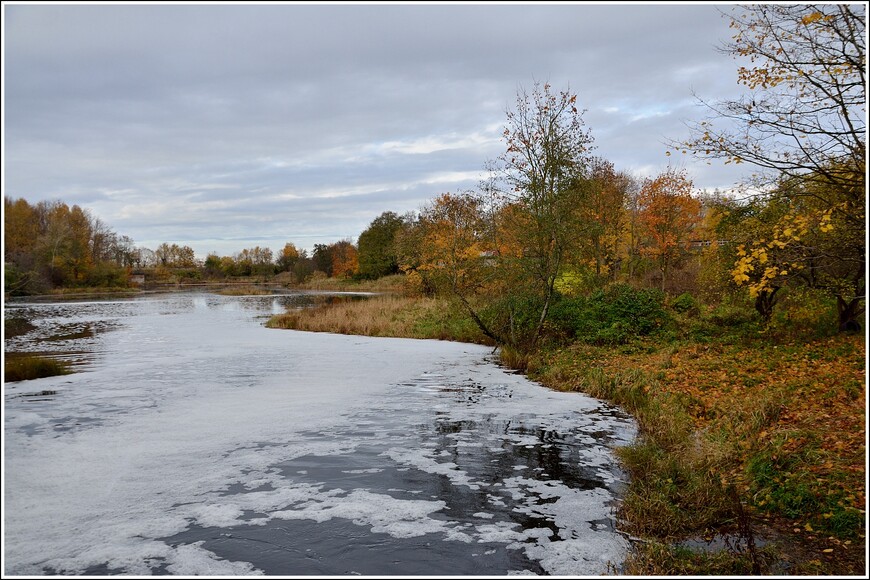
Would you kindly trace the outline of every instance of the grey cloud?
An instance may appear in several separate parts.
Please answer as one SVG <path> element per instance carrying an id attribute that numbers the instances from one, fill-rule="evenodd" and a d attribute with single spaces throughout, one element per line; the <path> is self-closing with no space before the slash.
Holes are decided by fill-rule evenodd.
<path id="1" fill-rule="evenodd" d="M 714 6 L 696 5 L 153 5 L 5 5 L 6 195 L 33 200 L 55 198 L 89 207 L 120 233 L 142 240 L 170 241 L 276 239 L 295 233 L 309 240 L 355 236 L 380 212 L 413 210 L 436 194 L 475 186 L 467 176 L 499 153 L 498 129 L 519 88 L 538 80 L 577 92 L 600 153 L 622 168 L 665 167 L 663 137 L 680 137 L 683 119 L 696 117 L 691 91 L 717 98 L 736 93 L 736 64 L 713 49 L 730 32 Z M 734 171 L 691 165 L 698 187 L 736 181 Z M 438 140 L 461 142 L 439 149 Z M 454 181 L 431 179 L 455 174 Z"/>

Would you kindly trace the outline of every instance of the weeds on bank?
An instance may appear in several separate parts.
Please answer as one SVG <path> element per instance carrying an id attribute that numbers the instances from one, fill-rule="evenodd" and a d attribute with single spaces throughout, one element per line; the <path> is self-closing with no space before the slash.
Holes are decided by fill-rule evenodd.
<path id="1" fill-rule="evenodd" d="M 23 335 L 37 328 L 27 320 L 23 318 L 14 317 L 4 318 L 3 331 L 4 340 L 7 339 Z"/>
<path id="2" fill-rule="evenodd" d="M 472 321 L 461 315 L 458 305 L 446 301 L 429 298 L 413 298 L 389 295 L 373 297 L 362 301 L 327 304 L 314 308 L 303 308 L 272 317 L 267 323 L 267 327 L 370 336 L 383 336 L 424 339 L 455 340 L 459 341 L 486 344 L 486 339 Z"/>
<path id="3" fill-rule="evenodd" d="M 36 356 L 7 357 L 4 366 L 4 380 L 8 382 L 28 380 L 66 374 L 70 373 L 67 365 L 59 361 L 48 358 Z"/>
<path id="4" fill-rule="evenodd" d="M 348 291 L 371 292 L 401 292 L 404 286 L 406 277 L 400 274 L 381 277 L 375 280 L 361 280 L 341 278 L 314 277 L 305 283 L 293 286 L 300 289 L 324 291 Z"/>
<path id="5" fill-rule="evenodd" d="M 756 561 L 747 553 L 738 549 L 728 549 L 711 551 L 695 549 L 683 546 L 656 542 L 650 542 L 637 545 L 625 562 L 625 573 L 629 575 L 646 576 L 744 576 L 768 572 L 778 556 L 770 547 L 763 547 L 756 555 Z"/>
<path id="6" fill-rule="evenodd" d="M 242 286 L 230 286 L 216 291 L 217 294 L 228 296 L 252 296 L 269 295 L 273 293 L 269 290 L 250 285 L 246 285 Z"/>

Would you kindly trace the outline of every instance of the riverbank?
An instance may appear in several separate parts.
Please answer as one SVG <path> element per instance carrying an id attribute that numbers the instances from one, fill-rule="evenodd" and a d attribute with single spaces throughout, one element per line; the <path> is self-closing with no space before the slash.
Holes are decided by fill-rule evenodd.
<path id="1" fill-rule="evenodd" d="M 528 377 L 558 391 L 581 391 L 622 406 L 637 418 L 642 434 L 635 444 L 618 452 L 632 479 L 619 513 L 622 529 L 638 539 L 625 571 L 631 575 L 742 575 L 751 573 L 805 575 L 863 575 L 866 569 L 865 482 L 866 345 L 863 335 L 796 336 L 792 333 L 761 332 L 754 326 L 692 314 L 693 320 L 678 320 L 679 331 L 609 347 L 581 343 L 545 346 L 521 362 Z M 329 332 L 485 342 L 457 305 L 437 299 L 386 297 L 298 311 L 271 319 L 268 326 Z"/>

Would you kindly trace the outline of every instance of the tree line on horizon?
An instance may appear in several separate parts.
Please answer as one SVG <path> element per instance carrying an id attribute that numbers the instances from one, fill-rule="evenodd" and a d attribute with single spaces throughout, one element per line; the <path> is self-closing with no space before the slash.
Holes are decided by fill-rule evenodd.
<path id="1" fill-rule="evenodd" d="M 780 298 L 791 289 L 806 289 L 835 300 L 839 327 L 854 330 L 864 312 L 866 251 L 865 236 L 865 96 L 863 31 L 866 16 L 845 6 L 745 6 L 731 20 L 737 33 L 725 48 L 734 56 L 753 58 L 754 67 L 738 69 L 738 81 L 753 91 L 743 99 L 708 105 L 710 116 L 694 125 L 691 139 L 671 146 L 697 156 L 753 165 L 758 171 L 747 183 L 755 193 L 741 199 L 718 192 L 698 192 L 687 172 L 670 166 L 646 179 L 619 170 L 606 159 L 593 155 L 594 141 L 573 93 L 540 83 L 518 91 L 515 108 L 507 113 L 503 155 L 487 163 L 489 177 L 474 190 L 440 194 L 418 211 L 400 215 L 389 210 L 376 217 L 357 239 L 316 245 L 310 254 L 289 242 L 278 252 L 257 246 L 226 257 L 212 252 L 199 264 L 189 247 L 164 244 L 153 250 L 135 247 L 130 237 L 116 235 L 104 223 L 76 205 L 4 199 L 6 292 L 25 294 L 56 286 L 121 285 L 134 269 L 153 268 L 188 276 L 215 278 L 283 275 L 289 282 L 302 283 L 316 276 L 368 280 L 402 272 L 409 291 L 458 299 L 483 332 L 498 343 L 522 350 L 534 348 L 554 314 L 571 301 L 617 285 L 673 296 L 687 292 L 713 303 L 740 297 L 750 302 L 763 320 L 769 320 Z M 733 128 L 719 129 L 717 123 L 727 119 Z"/>

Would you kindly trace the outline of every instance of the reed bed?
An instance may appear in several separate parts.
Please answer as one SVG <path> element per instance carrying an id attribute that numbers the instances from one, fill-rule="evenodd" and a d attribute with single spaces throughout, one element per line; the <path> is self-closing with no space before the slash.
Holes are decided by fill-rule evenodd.
<path id="1" fill-rule="evenodd" d="M 327 304 L 312 308 L 303 308 L 272 317 L 266 325 L 271 328 L 370 336 L 383 336 L 420 339 L 457 340 L 465 342 L 486 343 L 485 338 L 471 321 L 461 315 L 456 306 L 441 300 L 431 298 L 382 295 L 364 300 Z"/>

